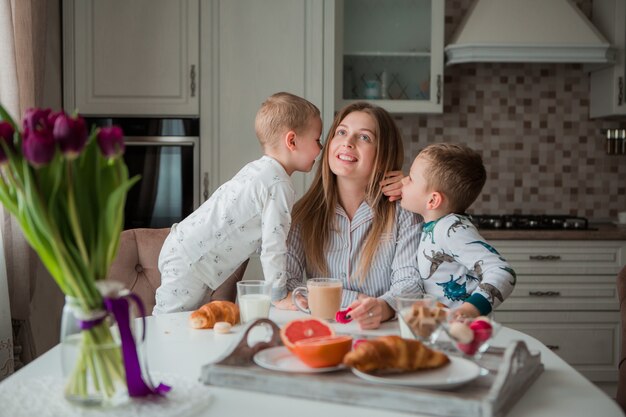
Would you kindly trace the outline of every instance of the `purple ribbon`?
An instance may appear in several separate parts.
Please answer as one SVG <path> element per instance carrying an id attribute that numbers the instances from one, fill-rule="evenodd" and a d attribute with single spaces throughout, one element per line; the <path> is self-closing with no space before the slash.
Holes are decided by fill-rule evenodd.
<path id="1" fill-rule="evenodd" d="M 79 328 L 82 330 L 88 330 L 103 322 L 106 317 L 106 314 L 103 314 L 103 316 L 99 318 L 92 320 L 88 321 L 78 320 L 79 324 Z"/>
<path id="2" fill-rule="evenodd" d="M 121 341 L 122 354 L 123 356 L 128 392 L 130 397 L 142 397 L 155 394 L 158 395 L 163 395 L 171 390 L 170 386 L 160 383 L 156 388 L 151 384 L 146 383 L 143 379 L 137 350 L 130 326 L 130 311 L 128 299 L 132 299 L 136 304 L 142 317 L 142 335 L 141 340 L 145 341 L 145 312 L 143 304 L 137 295 L 130 293 L 129 294 L 118 298 L 108 297 L 104 297 L 104 304 L 107 311 L 112 314 L 118 325 Z M 102 322 L 104 317 L 89 321 L 79 321 L 80 329 L 87 330 Z"/>

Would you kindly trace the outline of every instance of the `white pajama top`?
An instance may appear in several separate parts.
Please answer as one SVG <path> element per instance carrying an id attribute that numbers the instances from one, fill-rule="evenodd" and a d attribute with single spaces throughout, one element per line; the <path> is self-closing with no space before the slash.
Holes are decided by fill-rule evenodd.
<path id="1" fill-rule="evenodd" d="M 231 180 L 220 186 L 208 200 L 181 222 L 173 225 L 160 253 L 158 264 L 161 275 L 161 285 L 156 292 L 156 304 L 153 314 L 197 309 L 209 289 L 215 290 L 247 259 L 260 248 L 260 258 L 265 280 L 273 281 L 272 298 L 276 300 L 281 299 L 286 295 L 285 284 L 285 267 L 286 241 L 291 223 L 291 212 L 295 199 L 295 191 L 290 177 L 279 162 L 268 156 L 263 157 L 244 166 Z"/>

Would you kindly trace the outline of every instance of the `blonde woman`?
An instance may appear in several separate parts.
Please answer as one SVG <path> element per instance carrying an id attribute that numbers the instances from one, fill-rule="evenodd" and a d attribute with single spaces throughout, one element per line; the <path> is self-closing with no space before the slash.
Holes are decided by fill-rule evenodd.
<path id="1" fill-rule="evenodd" d="M 323 151 L 323 155 L 310 189 L 294 206 L 292 227 L 287 241 L 287 289 L 291 291 L 303 283 L 304 277 L 333 277 L 341 279 L 344 286 L 342 308 L 352 307 L 350 315 L 364 329 L 378 328 L 380 323 L 394 317 L 394 296 L 403 293 L 415 293 L 421 291 L 415 254 L 418 247 L 422 221 L 421 217 L 405 210 L 391 200 L 398 199 L 398 181 L 403 160 L 403 146 L 399 131 L 390 115 L 381 108 L 362 101 L 347 106 L 338 112 L 330 129 Z M 276 305 L 280 308 L 290 308 L 289 302 Z M 383 191 L 392 194 L 396 191 L 394 199 L 386 197 Z"/>

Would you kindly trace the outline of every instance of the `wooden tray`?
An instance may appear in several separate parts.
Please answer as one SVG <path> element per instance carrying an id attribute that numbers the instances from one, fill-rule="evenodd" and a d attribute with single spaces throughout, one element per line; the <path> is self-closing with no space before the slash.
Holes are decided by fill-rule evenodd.
<path id="1" fill-rule="evenodd" d="M 485 353 L 478 364 L 489 370 L 488 374 L 456 389 L 447 391 L 377 384 L 369 382 L 357 377 L 349 370 L 317 374 L 302 374 L 273 371 L 262 368 L 253 363 L 252 356 L 261 349 L 281 345 L 278 326 L 269 319 L 258 319 L 245 331 L 239 344 L 222 360 L 202 367 L 200 380 L 205 384 L 315 400 L 334 402 L 364 407 L 441 416 L 476 417 L 503 417 L 543 371 L 539 353 L 531 354 L 523 341 L 518 341 L 503 349 L 494 349 Z M 248 332 L 254 327 L 263 323 L 270 326 L 273 332 L 271 341 L 248 346 Z"/>

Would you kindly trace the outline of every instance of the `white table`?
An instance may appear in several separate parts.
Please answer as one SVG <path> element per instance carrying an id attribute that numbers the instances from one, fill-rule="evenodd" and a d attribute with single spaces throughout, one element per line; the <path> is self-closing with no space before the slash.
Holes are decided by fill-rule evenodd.
<path id="1" fill-rule="evenodd" d="M 537 340 L 520 332 L 502 327 L 493 344 L 503 347 L 513 340 L 524 340 L 531 350 L 540 350 L 545 370 L 507 415 L 507 417 L 553 417 L 557 416 L 578 417 L 615 417 L 624 416 L 616 403 L 603 392 Z M 184 376 L 194 380 L 198 378 L 201 366 L 220 358 L 239 338 L 243 326 L 235 326 L 234 333 L 223 335 L 217 334 L 210 330 L 194 330 L 189 327 L 187 321 L 189 313 L 176 313 L 148 318 L 147 347 L 150 371 Z M 408 414 L 330 403 L 326 403 L 247 391 L 216 387 L 211 387 L 214 398 L 209 407 L 199 416 L 256 416 L 265 415 L 306 417 L 335 416 L 347 417 L 386 416 L 404 416 Z M 1 383 L 8 384 L 28 378 L 47 375 L 61 375 L 60 350 L 58 345 Z M 394 334 L 398 332 L 397 322 L 388 322 L 375 331 L 359 331 L 357 324 L 341 325 L 342 332 L 372 335 Z M 270 318 L 281 325 L 294 318 L 302 317 L 303 313 L 271 309 Z"/>

